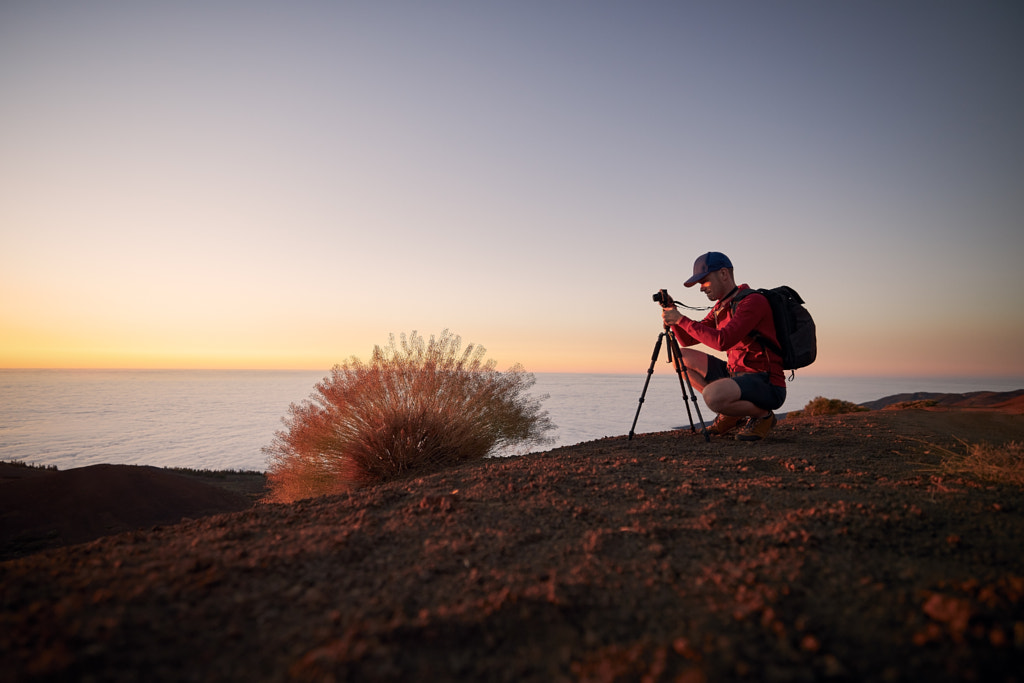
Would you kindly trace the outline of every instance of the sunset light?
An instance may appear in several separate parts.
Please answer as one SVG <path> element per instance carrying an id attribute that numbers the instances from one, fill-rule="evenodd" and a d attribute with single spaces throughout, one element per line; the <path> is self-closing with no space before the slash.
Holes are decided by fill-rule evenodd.
<path id="1" fill-rule="evenodd" d="M 1024 504 L 1024 1 L 452 0 L 5 0 L 0 3 L 0 589 L 4 681 L 461 681 L 1020 680 L 1024 666 Z"/>
<path id="2" fill-rule="evenodd" d="M 801 293 L 818 322 L 821 353 L 806 374 L 1024 375 L 1021 255 L 1022 120 L 1020 14 L 1003 5 L 944 7 L 806 5 L 735 12 L 714 5 L 662 4 L 640 10 L 624 3 L 583 8 L 463 7 L 446 11 L 407 2 L 400 12 L 362 3 L 300 9 L 262 4 L 237 12 L 170 4 L 154 8 L 20 3 L 0 9 L 0 151 L 0 368 L 281 368 L 323 370 L 407 330 L 433 335 L 447 329 L 486 348 L 503 367 L 520 362 L 530 371 L 642 373 L 661 323 L 650 293 L 664 287 L 690 306 L 707 305 L 698 292 L 681 288 L 696 255 L 712 249 L 729 253 L 739 282 L 765 287 L 788 284 Z"/>

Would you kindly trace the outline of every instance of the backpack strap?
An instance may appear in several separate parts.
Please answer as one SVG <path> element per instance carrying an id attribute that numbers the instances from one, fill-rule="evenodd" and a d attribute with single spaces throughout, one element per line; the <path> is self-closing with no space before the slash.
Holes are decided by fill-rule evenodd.
<path id="1" fill-rule="evenodd" d="M 784 355 L 780 346 L 757 329 L 752 329 L 749 335 L 753 340 L 761 344 L 762 348 L 766 350 L 770 349 L 780 356 Z M 740 300 L 750 294 L 757 293 L 763 293 L 755 289 L 748 288 L 737 292 L 730 303 L 731 312 L 734 316 L 737 305 Z"/>

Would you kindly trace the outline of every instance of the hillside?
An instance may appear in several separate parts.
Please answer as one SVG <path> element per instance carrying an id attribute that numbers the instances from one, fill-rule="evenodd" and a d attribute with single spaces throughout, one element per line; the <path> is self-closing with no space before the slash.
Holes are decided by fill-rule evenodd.
<path id="1" fill-rule="evenodd" d="M 942 449 L 1023 440 L 1024 418 L 1018 405 L 999 409 L 933 407 L 784 420 L 768 442 L 705 441 L 689 431 L 611 438 L 519 457 L 483 461 L 421 478 L 287 506 L 267 505 L 109 536 L 0 563 L 0 655 L 17 680 L 309 680 L 706 681 L 729 680 L 1016 680 L 1024 666 L 1024 510 L 1019 486 L 939 471 Z"/>

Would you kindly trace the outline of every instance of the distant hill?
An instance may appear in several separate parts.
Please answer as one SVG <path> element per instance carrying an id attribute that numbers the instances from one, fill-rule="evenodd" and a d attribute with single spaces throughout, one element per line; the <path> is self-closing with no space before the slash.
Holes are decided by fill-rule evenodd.
<path id="1" fill-rule="evenodd" d="M 1024 411 L 1024 388 L 1014 391 L 1004 392 L 982 391 L 963 393 L 942 393 L 924 392 L 902 393 L 859 404 L 872 410 L 879 410 L 895 404 L 922 401 L 934 401 L 935 405 L 948 407 L 965 408 L 1007 409 L 1018 408 Z"/>

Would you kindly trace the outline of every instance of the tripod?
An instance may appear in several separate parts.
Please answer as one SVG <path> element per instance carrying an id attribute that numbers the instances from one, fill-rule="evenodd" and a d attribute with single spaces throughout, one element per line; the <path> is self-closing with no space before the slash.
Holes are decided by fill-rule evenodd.
<path id="1" fill-rule="evenodd" d="M 687 369 L 681 358 L 678 342 L 668 326 L 666 326 L 663 332 L 659 334 L 652 356 L 651 362 L 639 401 L 637 410 L 627 440 L 632 440 L 641 409 L 645 400 L 645 396 L 664 340 L 667 338 L 668 343 L 666 347 L 668 362 L 674 363 L 675 371 L 678 376 L 692 432 L 696 432 L 695 426 L 690 408 L 689 401 L 693 402 L 705 441 L 709 443 L 710 437 L 702 417 Z"/>

